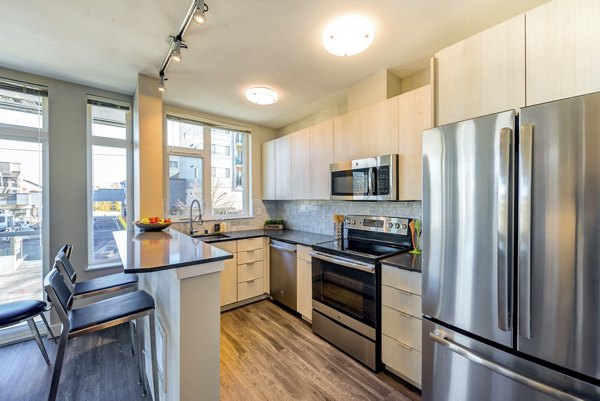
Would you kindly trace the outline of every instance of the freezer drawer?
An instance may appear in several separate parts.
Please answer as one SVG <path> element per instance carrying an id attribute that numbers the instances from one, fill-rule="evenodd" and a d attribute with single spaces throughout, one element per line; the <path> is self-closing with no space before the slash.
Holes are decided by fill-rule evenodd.
<path id="1" fill-rule="evenodd" d="M 427 320 L 423 320 L 423 384 L 422 401 L 554 401 L 558 400 L 567 401 L 594 400 L 600 399 L 600 388 L 546 368 L 464 336 Z"/>

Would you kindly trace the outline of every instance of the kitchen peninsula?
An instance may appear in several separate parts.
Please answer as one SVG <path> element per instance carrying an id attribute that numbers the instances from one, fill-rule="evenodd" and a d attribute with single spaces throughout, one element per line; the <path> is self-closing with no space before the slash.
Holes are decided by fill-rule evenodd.
<path id="1" fill-rule="evenodd" d="M 139 287 L 152 295 L 156 302 L 157 334 L 157 356 L 161 395 L 154 395 L 154 400 L 166 400 L 170 401 L 198 399 L 210 401 L 220 400 L 220 355 L 220 276 L 224 266 L 224 260 L 233 258 L 231 254 L 175 230 L 169 229 L 158 232 L 142 232 L 130 230 L 113 233 L 120 255 L 125 273 L 141 273 Z M 144 343 L 146 371 L 151 372 L 149 340 L 146 334 Z M 144 327 L 143 332 L 148 333 L 150 328 Z M 148 374 L 149 381 L 153 375 Z"/>

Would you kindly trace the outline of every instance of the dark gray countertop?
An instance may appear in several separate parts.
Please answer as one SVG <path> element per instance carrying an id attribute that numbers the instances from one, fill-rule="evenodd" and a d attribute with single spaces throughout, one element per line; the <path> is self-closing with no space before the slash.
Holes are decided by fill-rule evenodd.
<path id="1" fill-rule="evenodd" d="M 408 252 L 406 252 L 381 260 L 381 263 L 406 270 L 422 273 L 421 262 L 421 255 L 414 255 Z"/>
<path id="2" fill-rule="evenodd" d="M 231 254 L 173 229 L 168 229 L 158 232 L 143 232 L 136 230 L 117 231 L 113 233 L 121 259 L 125 273 L 144 273 L 209 263 L 234 258 Z"/>
<path id="3" fill-rule="evenodd" d="M 207 243 L 213 243 L 252 238 L 265 236 L 274 239 L 306 246 L 311 246 L 318 243 L 333 241 L 335 237 L 326 235 L 294 230 L 270 230 L 258 229 L 256 230 L 250 230 L 226 232 L 227 238 L 216 239 L 207 241 Z"/>

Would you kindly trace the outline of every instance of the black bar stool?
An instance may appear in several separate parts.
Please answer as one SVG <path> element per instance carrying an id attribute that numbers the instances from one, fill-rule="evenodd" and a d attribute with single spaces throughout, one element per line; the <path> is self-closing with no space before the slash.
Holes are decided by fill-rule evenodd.
<path id="1" fill-rule="evenodd" d="M 138 360 L 141 366 L 141 381 L 143 386 L 144 396 L 147 395 L 145 371 L 145 365 L 142 355 L 143 338 L 141 333 L 142 319 L 145 315 L 149 317 L 153 386 L 155 397 L 159 397 L 156 351 L 155 326 L 155 306 L 154 299 L 146 291 L 138 291 L 124 294 L 75 309 L 71 309 L 73 301 L 73 294 L 57 270 L 53 269 L 45 278 L 44 282 L 45 290 L 57 313 L 62 324 L 63 328 L 58 347 L 48 400 L 55 401 L 68 339 L 98 331 L 135 320 L 139 326 L 137 342 L 138 352 Z"/>
<path id="2" fill-rule="evenodd" d="M 72 244 L 64 244 L 60 249 L 55 258 L 55 262 L 54 266 L 58 269 L 73 294 L 74 300 L 113 293 L 119 291 L 128 289 L 132 291 L 137 291 L 139 279 L 137 274 L 132 274 L 118 273 L 94 279 L 82 281 L 77 281 L 77 275 L 75 270 L 70 262 L 70 257 L 72 253 Z M 135 354 L 134 340 L 135 330 L 133 322 L 130 322 L 130 329 L 132 340 L 132 354 Z"/>
<path id="3" fill-rule="evenodd" d="M 41 317 L 49 333 L 51 333 L 49 324 L 42 313 L 48 310 L 46 302 L 38 300 L 25 300 L 7 303 L 0 305 L 0 328 L 11 326 L 26 320 L 30 330 L 47 364 L 50 365 L 50 361 L 47 354 L 45 347 L 41 338 L 34 319 L 37 315 Z"/>

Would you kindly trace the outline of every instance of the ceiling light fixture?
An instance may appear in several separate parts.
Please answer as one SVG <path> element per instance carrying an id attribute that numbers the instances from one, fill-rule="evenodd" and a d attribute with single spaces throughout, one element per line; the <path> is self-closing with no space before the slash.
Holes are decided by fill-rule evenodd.
<path id="1" fill-rule="evenodd" d="M 195 10 L 193 16 L 193 21 L 198 24 L 201 25 L 205 23 L 206 21 L 206 17 L 205 13 L 208 12 L 208 5 L 202 0 L 196 0 Z"/>
<path id="2" fill-rule="evenodd" d="M 166 90 L 165 81 L 168 79 L 164 77 L 164 72 L 161 71 L 159 77 L 159 84 L 158 89 L 160 92 L 164 92 Z"/>
<path id="3" fill-rule="evenodd" d="M 363 16 L 357 15 L 348 15 L 335 18 L 326 28 L 323 34 L 322 42 L 325 49 L 330 53 L 337 56 L 351 56 L 356 55 L 366 50 L 373 42 L 375 34 L 373 25 L 369 19 Z"/>
<path id="4" fill-rule="evenodd" d="M 183 40 L 183 38 L 192 20 L 200 24 L 204 23 L 207 20 L 205 14 L 209 9 L 207 4 L 202 0 L 193 0 L 182 23 L 178 34 L 169 36 L 168 38 L 169 46 L 169 50 L 165 58 L 159 71 L 159 77 L 160 79 L 158 88 L 160 92 L 165 92 L 165 72 L 172 60 L 179 61 L 181 60 L 181 49 L 187 49 L 188 47 Z"/>
<path id="5" fill-rule="evenodd" d="M 258 87 L 252 87 L 247 90 L 245 94 L 246 97 L 250 102 L 261 105 L 268 105 L 277 102 L 278 98 L 277 92 L 270 88 L 257 86 Z"/>

